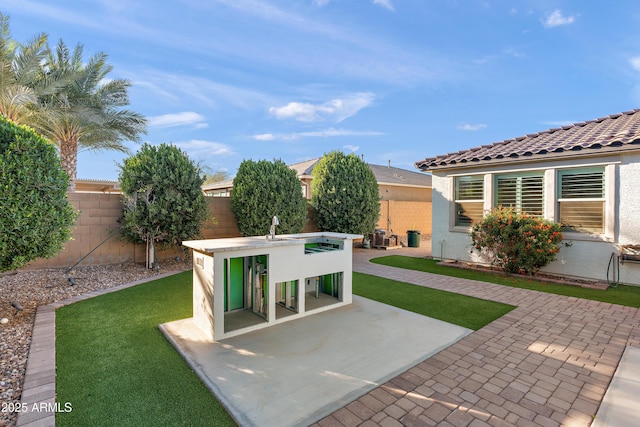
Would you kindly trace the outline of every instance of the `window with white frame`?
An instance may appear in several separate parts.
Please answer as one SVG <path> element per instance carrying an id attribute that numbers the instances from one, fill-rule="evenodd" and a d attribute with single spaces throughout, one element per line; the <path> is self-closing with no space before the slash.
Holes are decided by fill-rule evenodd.
<path id="1" fill-rule="evenodd" d="M 605 177 L 604 168 L 565 170 L 558 172 L 558 202 L 559 220 L 567 231 L 574 231 L 598 234 L 604 233 L 605 223 Z"/>
<path id="2" fill-rule="evenodd" d="M 472 176 L 455 177 L 455 213 L 454 226 L 469 226 L 474 222 L 483 219 L 484 195 L 484 175 L 474 175 Z"/>
<path id="3" fill-rule="evenodd" d="M 542 216 L 544 212 L 544 182 L 543 175 L 539 173 L 537 174 L 517 175 L 513 174 L 496 176 L 495 187 L 495 205 L 507 208 L 513 208 L 526 213 L 537 216 Z"/>

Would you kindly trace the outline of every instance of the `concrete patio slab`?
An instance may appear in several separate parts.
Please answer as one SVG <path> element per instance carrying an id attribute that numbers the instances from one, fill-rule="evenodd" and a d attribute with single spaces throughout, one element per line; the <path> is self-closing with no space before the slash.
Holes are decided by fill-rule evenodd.
<path id="1" fill-rule="evenodd" d="M 206 342 L 203 334 L 190 319 L 163 324 L 160 328 L 237 421 L 242 426 L 295 426 L 308 425 L 336 410 L 469 334 L 471 330 L 386 305 L 354 295 L 354 304 L 217 342 Z"/>

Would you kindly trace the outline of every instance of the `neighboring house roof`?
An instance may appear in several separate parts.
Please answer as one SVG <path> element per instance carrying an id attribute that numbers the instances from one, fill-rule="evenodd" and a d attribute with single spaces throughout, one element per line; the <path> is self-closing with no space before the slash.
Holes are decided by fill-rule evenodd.
<path id="1" fill-rule="evenodd" d="M 389 166 L 374 165 L 370 164 L 368 165 L 374 174 L 378 184 L 432 188 L 432 179 L 431 175 L 420 172 L 412 171 Z M 307 178 L 312 179 L 313 168 L 321 158 L 316 158 L 302 162 L 289 165 L 291 169 L 295 170 L 299 179 Z M 208 191 L 231 188 L 233 187 L 233 180 L 226 180 L 202 186 L 204 192 Z"/>
<path id="2" fill-rule="evenodd" d="M 395 185 L 421 187 L 426 187 L 431 188 L 432 184 L 432 175 L 420 172 L 412 171 L 389 166 L 385 166 L 369 164 L 368 165 L 374 174 L 378 183 L 378 184 Z"/>
<path id="3" fill-rule="evenodd" d="M 231 180 L 227 180 L 215 182 L 210 184 L 206 184 L 201 187 L 204 192 L 214 190 L 224 189 L 233 187 L 233 179 L 229 179 Z"/>
<path id="4" fill-rule="evenodd" d="M 109 180 L 87 179 L 76 179 L 76 192 L 92 192 L 115 193 L 120 193 L 121 191 L 120 185 L 118 181 Z"/>
<path id="5" fill-rule="evenodd" d="M 629 111 L 585 122 L 581 122 L 487 145 L 424 159 L 415 163 L 416 167 L 422 170 L 428 170 L 472 167 L 476 165 L 523 162 L 543 159 L 572 158 L 615 152 L 640 150 L 640 109 Z"/>
<path id="6" fill-rule="evenodd" d="M 321 158 L 315 158 L 306 161 L 293 164 L 289 165 L 290 168 L 296 171 L 297 176 L 299 179 L 306 178 L 312 178 L 313 169 L 317 163 Z"/>

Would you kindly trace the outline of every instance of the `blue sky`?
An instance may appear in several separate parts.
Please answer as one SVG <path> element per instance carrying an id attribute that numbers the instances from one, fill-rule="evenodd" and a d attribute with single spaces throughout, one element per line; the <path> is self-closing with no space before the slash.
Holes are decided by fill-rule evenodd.
<path id="1" fill-rule="evenodd" d="M 40 32 L 48 33 L 51 45 L 62 38 L 68 46 L 83 44 L 87 55 L 103 50 L 114 67 L 111 77 L 129 79 L 132 83 L 130 108 L 147 116 L 150 125 L 144 140 L 153 144 L 174 143 L 211 171 L 227 171 L 232 177 L 242 159 L 283 159 L 287 164 L 310 159 L 336 149 L 363 155 L 366 162 L 413 169 L 413 162 L 432 156 L 460 150 L 640 107 L 640 2 L 633 0 L 606 2 L 527 0 L 516 1 L 470 0 L 304 0 L 296 1 L 248 0 L 2 0 L 0 10 L 11 17 L 12 37 L 23 42 Z M 78 178 L 116 179 L 124 155 L 110 152 L 80 152 Z M 128 143 L 134 153 L 139 147 Z"/>

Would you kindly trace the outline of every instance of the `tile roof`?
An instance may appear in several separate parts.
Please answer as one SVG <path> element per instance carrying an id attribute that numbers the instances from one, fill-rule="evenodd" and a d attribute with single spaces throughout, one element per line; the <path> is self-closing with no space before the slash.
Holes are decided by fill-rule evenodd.
<path id="1" fill-rule="evenodd" d="M 416 168 L 425 170 L 469 167 L 491 163 L 512 163 L 554 158 L 576 157 L 611 152 L 617 152 L 629 150 L 640 150 L 640 109 L 633 110 L 585 122 L 581 122 L 528 135 L 474 148 L 428 158 L 415 163 Z"/>

